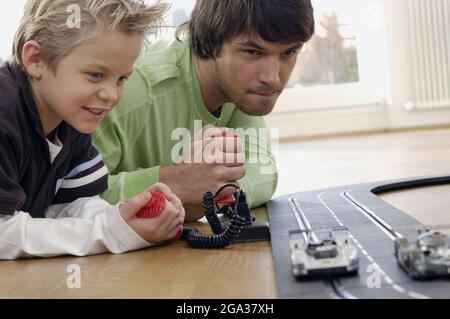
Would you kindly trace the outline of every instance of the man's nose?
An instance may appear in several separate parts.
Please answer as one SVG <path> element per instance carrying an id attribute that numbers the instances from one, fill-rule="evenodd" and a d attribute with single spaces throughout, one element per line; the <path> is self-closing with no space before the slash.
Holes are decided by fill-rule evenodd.
<path id="1" fill-rule="evenodd" d="M 281 79 L 280 74 L 281 67 L 280 62 L 277 58 L 272 58 L 264 63 L 263 63 L 262 67 L 262 71 L 260 74 L 259 79 L 260 81 L 268 86 L 273 87 L 278 87 L 280 84 Z"/>

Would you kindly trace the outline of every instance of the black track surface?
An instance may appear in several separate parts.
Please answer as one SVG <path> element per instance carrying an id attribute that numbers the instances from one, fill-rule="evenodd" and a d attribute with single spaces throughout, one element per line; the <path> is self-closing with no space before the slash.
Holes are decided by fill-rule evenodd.
<path id="1" fill-rule="evenodd" d="M 267 203 L 271 232 L 271 238 L 276 270 L 277 282 L 281 298 L 403 298 L 450 298 L 450 278 L 415 280 L 411 278 L 400 268 L 394 255 L 394 243 L 392 235 L 372 218 L 368 217 L 367 211 L 374 213 L 390 226 L 395 227 L 419 225 L 420 223 L 402 211 L 388 204 L 376 195 L 382 192 L 435 185 L 450 184 L 450 176 L 432 177 L 410 180 L 390 181 L 353 185 L 300 193 L 282 197 Z M 313 279 L 297 281 L 292 274 L 289 247 L 289 231 L 299 229 L 292 207 L 292 199 L 300 206 L 313 228 L 331 227 L 341 225 L 347 226 L 359 249 L 360 257 L 359 274 L 351 277 Z M 403 235 L 413 238 L 417 233 Z"/>

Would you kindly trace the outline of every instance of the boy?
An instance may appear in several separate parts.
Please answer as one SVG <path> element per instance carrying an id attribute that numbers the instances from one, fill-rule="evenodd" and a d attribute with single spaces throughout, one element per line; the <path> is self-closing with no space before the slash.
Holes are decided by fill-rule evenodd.
<path id="1" fill-rule="evenodd" d="M 131 73 L 133 65 L 141 49 L 145 34 L 151 24 L 159 20 L 167 7 L 159 3 L 151 7 L 134 0 L 28 0 L 14 43 L 12 60 L 0 68 L 0 259 L 15 259 L 23 257 L 48 257 L 69 254 L 81 256 L 106 252 L 119 253 L 142 248 L 175 237 L 184 221 L 184 211 L 180 201 L 166 185 L 158 184 L 126 202 L 111 206 L 97 196 L 107 189 L 107 170 L 99 154 L 92 145 L 89 134 L 93 133 L 99 123 L 121 99 L 124 82 Z M 157 219 L 140 219 L 135 216 L 151 198 L 150 191 L 159 191 L 167 197 L 166 208 Z"/>

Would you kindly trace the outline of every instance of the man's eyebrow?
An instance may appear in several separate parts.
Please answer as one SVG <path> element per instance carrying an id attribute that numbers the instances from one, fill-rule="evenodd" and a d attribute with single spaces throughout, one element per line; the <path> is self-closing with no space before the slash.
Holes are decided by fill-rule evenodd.
<path id="1" fill-rule="evenodd" d="M 290 48 L 287 50 L 292 50 L 301 49 L 304 45 L 304 43 L 302 42 L 300 42 L 294 45 Z"/>
<path id="2" fill-rule="evenodd" d="M 250 47 L 252 47 L 259 50 L 264 51 L 265 49 L 255 42 L 250 40 L 246 40 L 248 41 L 239 41 L 237 44 L 241 46 Z"/>
<path id="3" fill-rule="evenodd" d="M 237 43 L 238 45 L 246 47 L 252 47 L 261 51 L 265 51 L 266 49 L 262 47 L 257 43 L 253 41 L 249 40 L 245 41 L 241 41 Z M 285 50 L 288 51 L 292 50 L 301 49 L 302 48 L 304 43 L 300 42 Z"/>

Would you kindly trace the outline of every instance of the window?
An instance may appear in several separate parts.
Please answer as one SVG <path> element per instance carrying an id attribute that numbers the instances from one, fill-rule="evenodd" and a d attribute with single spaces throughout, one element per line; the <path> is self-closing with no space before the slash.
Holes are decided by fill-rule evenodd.
<path id="1" fill-rule="evenodd" d="M 0 37 L 0 61 L 8 58 L 11 54 L 13 40 L 15 32 L 19 24 L 19 22 L 23 12 L 23 7 L 25 3 L 25 0 L 16 0 L 14 1 L 2 1 L 0 5 L 0 19 L 1 23 L 0 28 L 1 28 Z"/>
<path id="2" fill-rule="evenodd" d="M 301 53 L 288 85 L 290 87 L 297 87 L 346 83 L 359 82 L 359 75 L 357 54 L 355 22 L 357 15 L 353 14 L 354 7 L 349 5 L 348 1 L 344 0 L 315 0 L 313 3 L 315 12 L 316 28 L 316 32 L 312 39 L 306 44 Z"/>
<path id="3" fill-rule="evenodd" d="M 172 5 L 167 15 L 166 24 L 173 27 L 177 27 L 189 20 L 191 13 L 196 2 L 196 0 L 166 0 L 164 1 Z"/>
<path id="4" fill-rule="evenodd" d="M 170 4 L 170 8 L 165 17 L 165 22 L 164 20 L 165 27 L 159 28 L 156 33 L 150 37 L 150 41 L 160 38 L 166 37 L 170 37 L 174 35 L 177 28 L 178 27 L 188 21 L 189 21 L 191 13 L 195 5 L 196 0 L 164 0 L 164 2 Z M 145 0 L 146 3 L 153 3 L 155 0 Z"/>
<path id="5" fill-rule="evenodd" d="M 299 111 L 326 109 L 340 107 L 348 107 L 384 105 L 388 90 L 389 77 L 383 0 L 312 0 L 315 11 L 316 25 L 316 34 L 305 46 L 299 56 L 297 64 L 286 89 L 279 99 L 274 114 Z"/>

